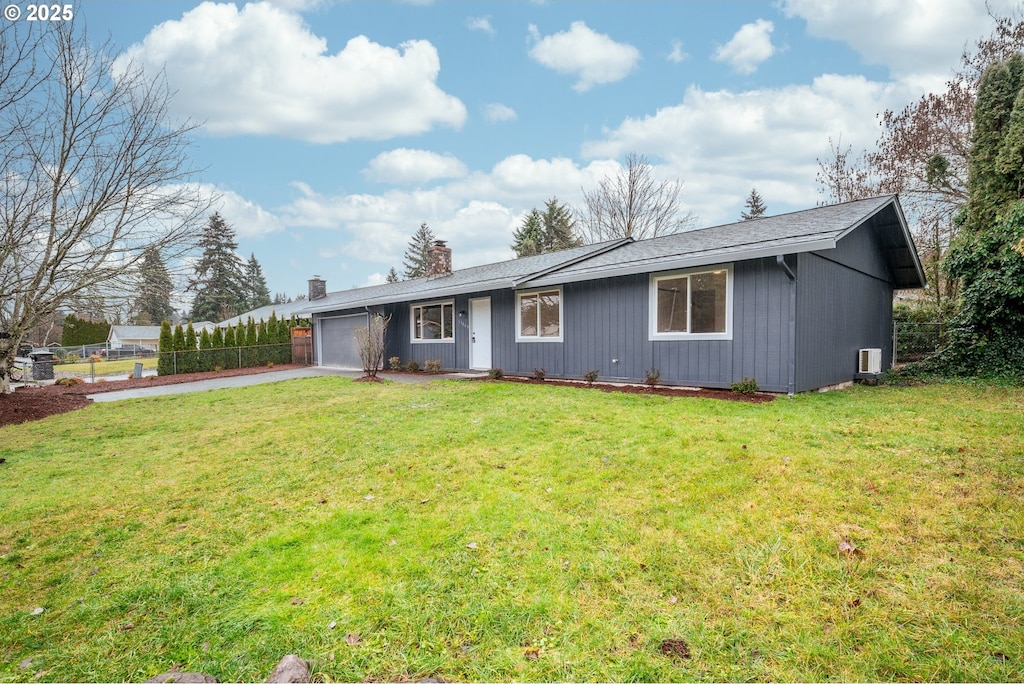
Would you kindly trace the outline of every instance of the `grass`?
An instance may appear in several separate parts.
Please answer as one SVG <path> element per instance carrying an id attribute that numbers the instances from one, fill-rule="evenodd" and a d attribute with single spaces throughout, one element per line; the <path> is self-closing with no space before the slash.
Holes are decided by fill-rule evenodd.
<path id="1" fill-rule="evenodd" d="M 1021 680 L 1024 676 L 1024 390 L 963 385 L 854 389 L 762 404 L 607 394 L 591 390 L 505 383 L 362 384 L 337 377 L 104 405 L 0 431 L 0 504 L 0 680 L 141 680 L 176 666 L 227 680 L 262 681 L 286 652 L 312 660 L 321 680 L 397 680 L 439 677 L 451 680 Z M 690 658 L 660 652 L 666 639 L 684 640 Z"/>
<path id="2" fill-rule="evenodd" d="M 95 373 L 107 375 L 112 374 L 130 373 L 134 368 L 135 363 L 142 362 L 144 369 L 156 369 L 158 360 L 155 356 L 145 358 L 108 361 L 99 361 L 92 364 L 88 361 L 69 364 L 60 364 L 54 366 L 55 371 L 70 373 L 90 373 L 94 364 Z"/>

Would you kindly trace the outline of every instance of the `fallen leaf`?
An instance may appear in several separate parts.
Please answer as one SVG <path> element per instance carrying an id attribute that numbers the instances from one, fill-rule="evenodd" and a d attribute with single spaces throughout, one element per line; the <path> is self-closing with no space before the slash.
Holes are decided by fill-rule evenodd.
<path id="1" fill-rule="evenodd" d="M 187 525 L 185 524 L 178 524 L 175 529 L 178 530 L 183 530 L 187 528 Z"/>
<path id="2" fill-rule="evenodd" d="M 419 501 L 420 504 L 425 504 L 429 502 L 430 500 L 429 498 L 425 498 Z"/>
<path id="3" fill-rule="evenodd" d="M 209 651 L 212 645 L 208 642 L 203 642 L 201 646 L 201 651 L 205 653 Z"/>
<path id="4" fill-rule="evenodd" d="M 475 542 L 469 542 L 471 543 L 467 544 L 467 548 L 472 549 L 477 549 L 479 545 Z"/>
<path id="5" fill-rule="evenodd" d="M 397 545 L 397 541 L 392 539 L 388 543 L 389 546 L 395 546 Z"/>
<path id="6" fill-rule="evenodd" d="M 319 499 L 319 504 L 323 505 L 328 503 L 327 499 L 321 499 L 320 501 Z"/>
<path id="7" fill-rule="evenodd" d="M 134 624 L 130 622 L 128 622 L 119 626 L 119 630 L 122 631 L 128 631 L 134 628 Z"/>
<path id="8" fill-rule="evenodd" d="M 327 628 L 331 630 L 335 629 L 336 625 L 337 625 L 336 621 L 332 621 L 328 624 Z"/>
<path id="9" fill-rule="evenodd" d="M 31 611 L 31 615 L 35 616 L 43 613 L 45 609 L 42 607 L 36 607 Z"/>
<path id="10" fill-rule="evenodd" d="M 19 663 L 19 668 L 24 670 L 30 668 L 33 663 L 33 658 L 27 658 Z"/>
<path id="11" fill-rule="evenodd" d="M 291 600 L 291 604 L 294 605 L 299 606 L 304 604 L 305 603 L 304 599 L 297 597 L 293 597 Z"/>
<path id="12" fill-rule="evenodd" d="M 363 497 L 365 501 L 372 501 L 374 498 L 375 497 L 371 494 L 369 494 Z"/>
<path id="13" fill-rule="evenodd" d="M 328 660 L 332 661 L 335 659 L 335 655 L 333 652 L 328 655 Z"/>
<path id="14" fill-rule="evenodd" d="M 525 650 L 524 655 L 527 660 L 534 661 L 538 659 L 540 654 L 539 649 L 535 647 L 531 647 L 526 649 Z"/>
<path id="15" fill-rule="evenodd" d="M 676 596 L 672 595 L 673 596 L 670 596 L 668 600 L 670 604 L 675 604 L 678 602 L 678 598 Z"/>
<path id="16" fill-rule="evenodd" d="M 865 554 L 855 544 L 844 538 L 840 537 L 839 545 L 838 548 L 840 552 L 849 557 L 856 555 L 862 556 Z"/>
<path id="17" fill-rule="evenodd" d="M 353 646 L 360 644 L 361 639 L 359 636 L 353 633 L 346 634 L 345 640 L 348 645 Z"/>

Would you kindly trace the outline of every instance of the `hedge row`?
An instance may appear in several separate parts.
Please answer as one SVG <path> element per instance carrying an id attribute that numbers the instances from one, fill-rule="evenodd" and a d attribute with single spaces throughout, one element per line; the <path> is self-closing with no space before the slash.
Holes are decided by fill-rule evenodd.
<path id="1" fill-rule="evenodd" d="M 158 358 L 158 375 L 168 375 L 215 370 L 252 367 L 270 364 L 286 364 L 291 362 L 291 328 L 297 325 L 296 319 L 279 320 L 273 312 L 265 323 L 255 323 L 250 317 L 246 324 L 222 328 L 216 327 L 211 335 L 205 329 L 197 336 L 190 321 L 184 329 L 180 324 L 172 328 L 168 321 L 162 322 Z"/>

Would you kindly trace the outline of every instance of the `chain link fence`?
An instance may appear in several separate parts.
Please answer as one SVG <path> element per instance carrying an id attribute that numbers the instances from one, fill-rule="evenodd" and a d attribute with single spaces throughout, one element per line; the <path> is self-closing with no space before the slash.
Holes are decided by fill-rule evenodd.
<path id="1" fill-rule="evenodd" d="M 939 350 L 945 344 L 947 331 L 945 322 L 926 322 L 904 321 L 894 324 L 894 357 L 897 364 L 919 361 Z"/>

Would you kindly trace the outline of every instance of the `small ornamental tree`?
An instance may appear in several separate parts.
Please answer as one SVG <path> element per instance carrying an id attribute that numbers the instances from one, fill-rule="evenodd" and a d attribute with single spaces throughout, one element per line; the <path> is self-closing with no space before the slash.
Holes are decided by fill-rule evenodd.
<path id="1" fill-rule="evenodd" d="M 172 375 L 174 373 L 173 364 L 173 335 L 169 320 L 164 320 L 161 325 L 161 330 L 159 340 L 159 349 L 157 371 L 160 376 Z"/>
<path id="2" fill-rule="evenodd" d="M 382 367 L 386 345 L 386 329 L 391 317 L 373 313 L 370 317 L 366 328 L 357 328 L 354 334 L 364 373 L 368 377 L 375 378 L 378 370 Z"/>

